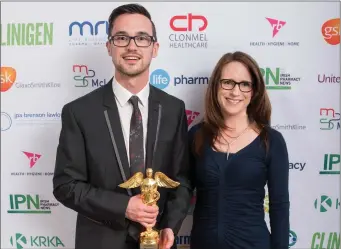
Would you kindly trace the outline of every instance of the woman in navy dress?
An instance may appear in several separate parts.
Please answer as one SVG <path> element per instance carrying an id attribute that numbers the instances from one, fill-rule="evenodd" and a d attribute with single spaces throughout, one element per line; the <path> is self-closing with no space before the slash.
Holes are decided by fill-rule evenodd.
<path id="1" fill-rule="evenodd" d="M 191 249 L 289 249 L 289 195 L 288 186 L 289 164 L 286 143 L 281 133 L 270 127 L 271 106 L 262 75 L 256 62 L 249 55 L 242 52 L 226 53 L 218 62 L 212 74 L 207 90 L 205 102 L 205 114 L 203 122 L 192 127 L 189 132 L 193 186 L 196 190 L 197 198 L 195 209 L 193 215 L 193 225 L 191 233 Z M 268 188 L 269 202 L 270 232 L 264 219 L 264 200 L 266 183 Z"/>

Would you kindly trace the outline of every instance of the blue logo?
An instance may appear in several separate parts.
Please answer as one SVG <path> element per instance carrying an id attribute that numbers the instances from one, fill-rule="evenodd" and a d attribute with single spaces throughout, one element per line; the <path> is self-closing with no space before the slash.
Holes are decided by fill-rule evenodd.
<path id="1" fill-rule="evenodd" d="M 295 245 L 297 241 L 297 237 L 296 233 L 291 230 L 289 232 L 289 248 Z"/>
<path id="2" fill-rule="evenodd" d="M 150 84 L 157 88 L 162 89 L 166 88 L 170 82 L 170 77 L 168 73 L 165 70 L 161 69 L 157 69 L 153 71 L 150 76 Z"/>
<path id="3" fill-rule="evenodd" d="M 75 21 L 69 25 L 69 36 L 73 36 L 73 32 L 77 32 L 81 35 L 79 36 L 83 36 L 86 31 L 87 35 L 96 36 L 99 34 L 100 26 L 105 26 L 102 28 L 102 32 L 104 29 L 104 31 L 108 36 L 108 31 L 109 23 L 106 21 L 99 21 L 94 24 L 88 21 L 81 22 Z"/>
<path id="4" fill-rule="evenodd" d="M 5 113 L 6 112 L 1 112 L 1 131 L 5 131 L 9 129 L 10 129 L 10 128 L 12 124 L 12 120 L 9 114 Z"/>

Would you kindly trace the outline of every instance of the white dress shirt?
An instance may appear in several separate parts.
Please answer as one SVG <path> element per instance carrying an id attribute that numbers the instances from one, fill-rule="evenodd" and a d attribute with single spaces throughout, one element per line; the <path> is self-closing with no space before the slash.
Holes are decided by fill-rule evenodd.
<path id="1" fill-rule="evenodd" d="M 128 161 L 130 165 L 129 150 L 129 144 L 130 124 L 133 108 L 132 104 L 128 100 L 134 95 L 116 81 L 114 77 L 112 87 L 113 85 L 113 92 L 114 92 L 119 114 L 127 153 Z M 139 99 L 138 105 L 142 116 L 143 132 L 143 143 L 144 159 L 146 154 L 146 138 L 147 132 L 148 110 L 148 104 L 149 92 L 150 88 L 149 81 L 146 85 L 139 93 L 135 94 Z"/>

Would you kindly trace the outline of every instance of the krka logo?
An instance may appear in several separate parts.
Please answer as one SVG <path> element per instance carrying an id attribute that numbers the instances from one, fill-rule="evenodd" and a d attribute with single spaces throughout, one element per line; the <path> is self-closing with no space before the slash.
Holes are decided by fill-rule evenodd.
<path id="1" fill-rule="evenodd" d="M 29 248 L 49 248 L 53 247 L 54 248 L 65 247 L 65 246 L 59 237 L 55 236 L 24 236 L 24 235 L 20 233 L 16 233 L 15 236 L 11 236 L 10 239 L 10 243 L 13 247 L 18 249 Z"/>

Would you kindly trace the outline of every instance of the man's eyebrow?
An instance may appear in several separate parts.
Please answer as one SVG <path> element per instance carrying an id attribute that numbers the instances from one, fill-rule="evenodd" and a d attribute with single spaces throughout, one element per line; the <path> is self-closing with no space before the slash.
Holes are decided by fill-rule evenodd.
<path id="1" fill-rule="evenodd" d="M 144 31 L 139 31 L 138 33 L 137 31 L 137 35 L 143 35 L 152 36 L 150 34 Z M 115 35 L 127 35 L 129 34 L 125 31 L 119 31 L 114 34 Z"/>

